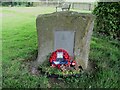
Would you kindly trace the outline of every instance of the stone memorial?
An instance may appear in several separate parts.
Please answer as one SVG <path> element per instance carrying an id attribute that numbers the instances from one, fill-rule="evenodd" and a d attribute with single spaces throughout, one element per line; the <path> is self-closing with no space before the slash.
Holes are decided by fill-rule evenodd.
<path id="1" fill-rule="evenodd" d="M 37 64 L 41 64 L 46 60 L 46 56 L 53 52 L 54 51 L 59 48 L 62 48 L 66 50 L 69 54 L 71 56 L 75 57 L 76 62 L 84 68 L 82 69 L 86 69 L 88 64 L 89 51 L 90 47 L 90 41 L 94 24 L 94 16 L 91 14 L 87 14 L 70 11 L 62 11 L 60 12 L 56 12 L 49 14 L 39 15 L 36 20 L 37 31 L 38 37 L 38 51 Z"/>

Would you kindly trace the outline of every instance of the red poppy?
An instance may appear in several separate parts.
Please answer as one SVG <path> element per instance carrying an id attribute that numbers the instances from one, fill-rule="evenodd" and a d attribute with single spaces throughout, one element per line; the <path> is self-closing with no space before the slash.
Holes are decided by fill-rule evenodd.
<path id="1" fill-rule="evenodd" d="M 54 65 L 51 63 L 57 59 L 57 52 L 63 52 L 63 58 L 69 62 L 65 65 L 70 66 L 70 61 L 71 59 L 67 51 L 62 49 L 58 49 L 52 53 L 50 58 L 49 61 L 50 62 L 52 66 L 56 66 L 56 67 L 60 68 L 60 64 L 56 65 Z"/>

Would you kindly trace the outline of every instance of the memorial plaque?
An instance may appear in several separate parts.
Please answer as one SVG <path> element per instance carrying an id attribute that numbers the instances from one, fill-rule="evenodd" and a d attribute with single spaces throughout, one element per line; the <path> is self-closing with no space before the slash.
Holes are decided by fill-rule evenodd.
<path id="1" fill-rule="evenodd" d="M 66 50 L 69 54 L 71 56 L 75 55 L 73 54 L 74 46 L 74 38 L 75 32 L 73 31 L 55 31 L 54 34 L 54 50 L 59 49 L 61 48 Z"/>

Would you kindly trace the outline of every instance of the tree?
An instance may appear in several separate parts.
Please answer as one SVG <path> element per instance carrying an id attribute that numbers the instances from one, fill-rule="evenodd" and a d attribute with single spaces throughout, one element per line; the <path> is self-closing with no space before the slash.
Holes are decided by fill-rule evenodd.
<path id="1" fill-rule="evenodd" d="M 119 11 L 120 7 L 120 2 L 99 2 L 97 7 L 94 9 L 93 14 L 97 15 L 96 16 L 96 20 L 95 31 L 100 32 L 98 33 L 102 34 L 112 37 L 110 38 L 119 39 L 120 41 L 120 24 L 119 26 L 120 22 L 120 16 L 119 18 L 120 13 L 120 9 Z"/>

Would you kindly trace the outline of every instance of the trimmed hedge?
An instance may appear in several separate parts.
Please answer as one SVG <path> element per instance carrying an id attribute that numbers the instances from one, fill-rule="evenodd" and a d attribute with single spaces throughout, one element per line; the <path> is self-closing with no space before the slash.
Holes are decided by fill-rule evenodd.
<path id="1" fill-rule="evenodd" d="M 97 15 L 96 16 L 96 20 L 95 24 L 96 23 L 95 27 L 95 31 L 103 35 L 106 35 L 111 37 L 109 38 L 119 39 L 120 41 L 120 2 L 98 2 L 98 4 L 96 8 L 94 9 L 93 14 Z"/>

